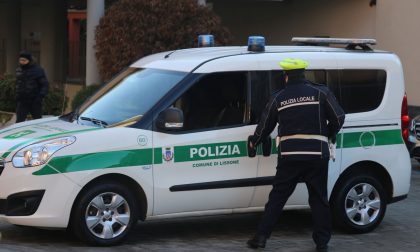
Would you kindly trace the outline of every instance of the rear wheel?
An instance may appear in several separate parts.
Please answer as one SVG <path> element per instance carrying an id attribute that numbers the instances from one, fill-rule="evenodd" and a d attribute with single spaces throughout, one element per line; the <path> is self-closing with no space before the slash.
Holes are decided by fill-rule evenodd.
<path id="1" fill-rule="evenodd" d="M 98 185 L 95 185 L 87 189 L 75 204 L 73 211 L 71 223 L 73 231 L 77 237 L 93 245 L 108 246 L 119 244 L 125 239 L 132 228 L 137 223 L 138 217 L 138 211 L 136 201 L 132 193 L 125 187 L 119 184 L 111 183 L 113 184 L 106 183 Z"/>
<path id="2" fill-rule="evenodd" d="M 348 178 L 339 185 L 337 190 L 334 195 L 331 205 L 335 223 L 348 231 L 355 233 L 362 233 L 369 232 L 376 228 L 381 222 L 386 211 L 387 203 L 386 204 L 387 199 L 386 192 L 380 182 L 375 178 L 370 175 L 359 175 L 357 176 Z"/>

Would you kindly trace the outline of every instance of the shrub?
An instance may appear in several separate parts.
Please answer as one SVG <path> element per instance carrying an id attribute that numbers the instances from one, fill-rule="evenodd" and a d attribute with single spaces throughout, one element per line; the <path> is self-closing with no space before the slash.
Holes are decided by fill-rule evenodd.
<path id="1" fill-rule="evenodd" d="M 43 103 L 43 114 L 50 115 L 61 115 L 64 111 L 67 106 L 68 100 L 65 96 L 63 87 L 59 86 L 50 86 L 49 92 L 48 95 L 44 98 Z"/>
<path id="2" fill-rule="evenodd" d="M 0 78 L 0 91 L 1 89 L 0 96 L 0 111 L 13 112 L 15 112 L 16 108 L 15 91 L 15 80 L 13 76 L 11 75 L 6 75 Z"/>
<path id="3" fill-rule="evenodd" d="M 72 102 L 72 104 L 71 106 L 73 111 L 81 105 L 84 101 L 95 93 L 100 87 L 100 85 L 91 85 L 86 87 L 85 87 L 78 92 L 75 96 Z"/>
<path id="4" fill-rule="evenodd" d="M 0 79 L 0 111 L 12 112 L 16 111 L 15 78 L 11 75 L 6 75 Z M 61 115 L 63 110 L 67 104 L 67 100 L 65 97 L 63 88 L 59 86 L 50 86 L 49 93 L 45 98 L 43 102 L 43 114 L 52 115 Z"/>
<path id="5" fill-rule="evenodd" d="M 100 74 L 104 80 L 108 80 L 115 74 L 136 60 L 143 56 L 158 52 L 193 47 L 197 45 L 197 38 L 199 34 L 214 34 L 216 45 L 224 45 L 228 43 L 231 36 L 227 29 L 221 26 L 221 22 L 218 16 L 208 8 L 197 4 L 197 0 L 121 0 L 114 3 L 107 11 L 96 30 L 96 55 L 98 62 Z"/>

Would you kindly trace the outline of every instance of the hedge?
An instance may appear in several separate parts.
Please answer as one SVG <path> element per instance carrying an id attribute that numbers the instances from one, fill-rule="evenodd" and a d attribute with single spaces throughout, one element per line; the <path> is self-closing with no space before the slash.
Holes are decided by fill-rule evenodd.
<path id="1" fill-rule="evenodd" d="M 43 102 L 43 114 L 52 115 L 61 115 L 67 105 L 67 99 L 64 94 L 64 88 L 59 86 L 50 85 L 49 93 L 45 98 Z M 0 78 L 0 111 L 15 112 L 16 110 L 15 88 L 16 84 L 15 78 L 11 75 L 7 75 Z"/>
<path id="2" fill-rule="evenodd" d="M 115 2 L 106 12 L 96 30 L 95 38 L 96 42 L 96 55 L 100 73 L 103 79 L 107 80 L 136 60 L 144 56 L 158 52 L 194 47 L 197 45 L 197 39 L 199 34 L 214 34 L 216 45 L 226 45 L 231 39 L 231 34 L 226 28 L 222 26 L 220 18 L 209 8 L 197 4 L 197 0 L 121 0 Z"/>

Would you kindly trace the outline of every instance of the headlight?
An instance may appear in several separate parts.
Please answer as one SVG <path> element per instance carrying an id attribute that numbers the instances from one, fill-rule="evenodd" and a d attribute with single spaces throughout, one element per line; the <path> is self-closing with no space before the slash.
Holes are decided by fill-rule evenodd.
<path id="1" fill-rule="evenodd" d="M 75 142 L 76 139 L 73 135 L 68 137 L 64 137 L 45 141 L 30 145 L 18 151 L 14 156 L 12 160 L 13 165 L 17 168 L 32 167 L 41 165 L 45 164 L 52 155 L 57 151 Z"/>

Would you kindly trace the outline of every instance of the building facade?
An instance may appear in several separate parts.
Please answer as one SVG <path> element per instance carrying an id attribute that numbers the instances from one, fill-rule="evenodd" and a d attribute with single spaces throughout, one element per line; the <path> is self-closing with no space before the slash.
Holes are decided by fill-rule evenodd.
<path id="1" fill-rule="evenodd" d="M 234 44 L 244 44 L 249 34 L 265 35 L 268 44 L 290 44 L 290 39 L 295 36 L 320 36 L 353 38 L 375 38 L 378 44 L 373 48 L 395 52 L 400 58 L 404 68 L 406 90 L 408 97 L 409 104 L 415 107 L 420 106 L 420 79 L 417 74 L 420 64 L 420 31 L 417 27 L 420 22 L 420 16 L 416 14 L 420 9 L 420 1 L 414 0 L 395 1 L 391 0 L 379 0 L 375 1 L 369 0 L 319 0 L 315 1 L 307 0 L 259 1 L 234 1 L 212 0 L 212 9 L 222 18 L 222 23 L 230 29 L 234 36 Z"/>

